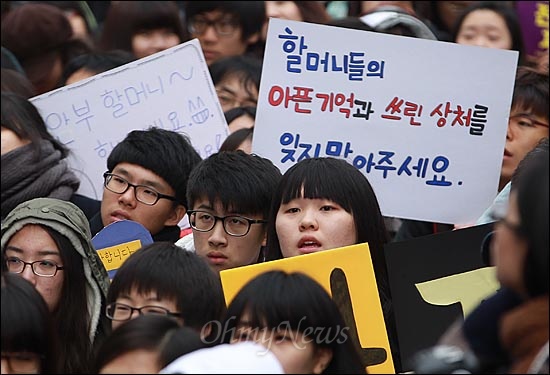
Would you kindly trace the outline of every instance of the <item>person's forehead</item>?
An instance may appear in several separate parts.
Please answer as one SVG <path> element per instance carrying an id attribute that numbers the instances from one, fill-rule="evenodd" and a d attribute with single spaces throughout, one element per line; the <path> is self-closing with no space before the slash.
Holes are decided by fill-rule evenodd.
<path id="1" fill-rule="evenodd" d="M 202 12 L 196 15 L 199 15 L 209 20 L 217 20 L 221 18 L 231 18 L 235 19 L 239 16 L 234 12 L 223 9 L 213 9 L 215 10 L 210 10 Z"/>

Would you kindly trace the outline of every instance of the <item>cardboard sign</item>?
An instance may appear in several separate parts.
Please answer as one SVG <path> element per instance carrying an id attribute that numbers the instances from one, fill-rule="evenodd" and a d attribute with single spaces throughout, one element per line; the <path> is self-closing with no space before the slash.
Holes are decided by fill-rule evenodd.
<path id="1" fill-rule="evenodd" d="M 361 357 L 368 371 L 372 373 L 395 373 L 394 366 L 373 268 L 368 245 L 366 243 L 273 261 L 221 271 L 220 275 L 227 304 L 228 305 L 241 288 L 254 277 L 264 272 L 274 270 L 281 270 L 289 272 L 301 272 L 307 274 L 321 284 L 332 297 L 339 307 L 346 323 L 350 328 L 350 336 L 357 346 L 361 346 Z"/>
<path id="2" fill-rule="evenodd" d="M 485 298 L 497 290 L 499 285 L 496 279 L 494 267 L 485 267 L 482 261 L 481 250 L 481 243 L 486 234 L 491 231 L 492 223 L 478 226 L 416 238 L 411 240 L 386 244 L 385 252 L 401 355 L 404 371 L 411 370 L 404 367 L 418 351 L 433 346 L 453 322 L 465 316 Z"/>
<path id="3" fill-rule="evenodd" d="M 283 171 L 304 158 L 329 156 L 344 159 L 364 173 L 372 184 L 384 216 L 445 223 L 473 223 L 491 203 L 497 192 L 518 57 L 518 51 L 493 49 L 308 23 L 270 18 L 269 28 L 262 73 L 252 151 L 268 158 Z"/>
<path id="4" fill-rule="evenodd" d="M 68 161 L 81 181 L 79 193 L 100 200 L 103 192 L 103 174 L 106 169 L 106 160 L 112 150 L 130 131 L 145 129 L 153 126 L 186 134 L 197 151 L 204 158 L 217 151 L 228 134 L 228 128 L 198 40 L 195 39 L 75 83 L 30 99 L 45 120 L 48 131 L 73 151 Z"/>

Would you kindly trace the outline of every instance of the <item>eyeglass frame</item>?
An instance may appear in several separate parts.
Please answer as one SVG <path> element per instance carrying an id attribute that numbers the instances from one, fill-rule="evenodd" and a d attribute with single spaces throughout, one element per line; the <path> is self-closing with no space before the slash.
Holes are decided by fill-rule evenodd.
<path id="1" fill-rule="evenodd" d="M 189 19 L 188 26 L 188 31 L 192 34 L 202 35 L 206 32 L 209 27 L 213 27 L 217 35 L 221 36 L 226 37 L 230 36 L 235 33 L 240 25 L 237 21 L 231 20 L 227 23 L 232 25 L 235 28 L 230 32 L 226 33 L 220 32 L 219 28 L 220 22 L 226 20 L 222 17 L 215 20 L 202 19 L 206 25 L 203 31 L 198 31 L 193 25 L 196 20 L 197 19 L 193 18 Z"/>
<path id="2" fill-rule="evenodd" d="M 134 196 L 137 201 L 146 205 L 151 206 L 155 205 L 161 199 L 167 199 L 173 201 L 177 201 L 177 198 L 172 196 L 163 194 L 159 192 L 155 189 L 147 185 L 133 184 L 121 176 L 107 171 L 103 174 L 104 182 L 104 187 L 108 190 L 116 194 L 120 194 L 121 195 L 127 192 L 130 187 L 134 187 Z M 137 188 L 139 187 L 146 188 L 152 191 L 158 195 L 154 203 L 150 203 L 144 202 L 138 198 L 137 193 Z M 122 192 L 118 192 L 113 190 L 107 186 L 109 182 L 112 177 L 116 177 L 126 182 L 127 186 Z"/>
<path id="3" fill-rule="evenodd" d="M 52 277 L 56 276 L 57 272 L 60 270 L 64 270 L 64 266 L 60 266 L 55 263 L 52 261 L 46 261 L 50 263 L 51 263 L 56 267 L 55 271 L 53 275 L 46 275 L 37 273 L 37 272 L 34 268 L 34 264 L 42 262 L 45 262 L 45 260 L 39 260 L 32 262 L 26 262 L 21 259 L 17 257 L 7 257 L 5 260 L 6 266 L 8 270 L 8 272 L 18 274 L 22 274 L 27 266 L 28 265 L 30 266 L 32 271 L 36 276 L 43 277 Z M 11 271 L 8 263 L 10 259 L 13 260 L 13 259 L 17 260 L 23 264 L 21 271 L 17 272 L 15 271 Z"/>
<path id="4" fill-rule="evenodd" d="M 221 217 L 222 216 L 217 216 L 207 211 L 203 210 L 188 210 L 187 213 L 189 217 L 189 223 L 192 229 L 196 230 L 200 232 L 209 232 L 214 229 L 218 221 L 222 221 L 222 226 L 225 232 L 229 235 L 235 237 L 242 237 L 246 236 L 249 232 L 252 224 L 266 224 L 268 220 L 258 219 L 252 219 L 239 215 L 234 214 Z M 240 235 L 231 233 L 227 230 L 225 222 L 227 218 L 236 218 L 244 219 L 248 223 L 248 227 L 245 233 Z M 202 212 L 206 213 L 214 218 L 214 222 L 211 228 L 207 230 L 201 229 L 196 228 L 193 223 L 192 219 L 192 215 L 198 212 Z"/>
<path id="5" fill-rule="evenodd" d="M 170 311 L 166 308 L 161 306 L 149 305 L 142 306 L 138 308 L 122 303 L 113 302 L 106 305 L 105 309 L 105 313 L 107 317 L 111 320 L 116 321 L 126 321 L 131 320 L 134 311 L 138 311 L 138 315 L 157 315 L 166 316 L 181 317 L 183 313 L 175 313 Z M 127 319 L 116 319 L 109 315 L 109 309 L 114 307 L 115 311 L 117 305 L 123 306 L 129 309 L 130 311 L 129 315 Z M 166 314 L 143 313 L 141 310 L 146 308 L 154 308 L 162 310 L 166 312 Z"/>

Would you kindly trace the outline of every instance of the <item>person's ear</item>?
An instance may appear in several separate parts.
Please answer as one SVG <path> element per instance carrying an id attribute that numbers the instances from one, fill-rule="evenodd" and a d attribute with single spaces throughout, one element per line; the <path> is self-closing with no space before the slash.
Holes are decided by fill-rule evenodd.
<path id="1" fill-rule="evenodd" d="M 258 42 L 260 38 L 260 32 L 257 32 L 249 36 L 246 40 L 246 42 L 249 46 L 254 44 Z"/>
<path id="2" fill-rule="evenodd" d="M 178 223 L 182 220 L 185 215 L 187 211 L 185 207 L 183 205 L 179 204 L 174 208 L 172 209 L 170 214 L 169 216 L 164 223 L 165 226 L 171 226 L 178 225 Z"/>
<path id="3" fill-rule="evenodd" d="M 331 348 L 325 347 L 318 347 L 316 350 L 316 360 L 313 369 L 313 374 L 320 374 L 324 372 L 328 366 L 333 356 L 333 352 Z"/>

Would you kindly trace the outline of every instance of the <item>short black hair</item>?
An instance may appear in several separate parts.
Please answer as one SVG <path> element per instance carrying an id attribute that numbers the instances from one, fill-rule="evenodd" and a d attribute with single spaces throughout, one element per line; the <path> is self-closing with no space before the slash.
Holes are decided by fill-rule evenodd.
<path id="1" fill-rule="evenodd" d="M 224 141 L 220 147 L 220 152 L 227 151 L 236 151 L 243 142 L 248 139 L 252 140 L 254 128 L 252 127 L 250 128 L 242 128 L 237 130 L 229 135 Z"/>
<path id="2" fill-rule="evenodd" d="M 80 55 L 73 58 L 65 65 L 61 80 L 62 84 L 66 84 L 68 78 L 78 70 L 83 69 L 92 72 L 96 74 L 104 72 L 123 65 L 135 60 L 135 56 L 130 52 L 122 50 L 112 50 L 107 52 L 98 51 Z"/>
<path id="3" fill-rule="evenodd" d="M 265 218 L 267 218 L 272 197 L 277 185 L 281 178 L 281 172 L 270 160 L 254 154 L 248 154 L 239 149 L 235 151 L 224 151 L 216 153 L 201 162 L 192 172 L 188 184 L 188 201 L 191 208 L 197 200 L 207 198 L 212 205 L 218 199 L 225 210 L 245 214 L 260 214 Z"/>
<path id="4" fill-rule="evenodd" d="M 225 310 L 225 303 L 221 283 L 218 275 L 213 272 L 205 261 L 195 253 L 184 250 L 172 243 L 160 241 L 147 245 L 130 255 L 117 271 L 110 286 L 107 297 L 107 304 L 115 302 L 119 295 L 130 292 L 134 287 L 140 294 L 156 290 L 158 298 L 167 298 L 175 301 L 182 316 L 185 326 L 191 327 L 200 332 L 205 325 L 220 319 Z"/>
<path id="5" fill-rule="evenodd" d="M 187 208 L 186 195 L 187 181 L 192 170 L 201 160 L 199 153 L 195 150 L 187 136 L 181 133 L 151 126 L 148 130 L 135 130 L 130 132 L 125 139 L 116 145 L 110 154 L 107 161 L 108 172 L 112 172 L 117 165 L 124 162 L 138 165 L 151 171 L 165 180 L 174 190 L 178 202 Z"/>

